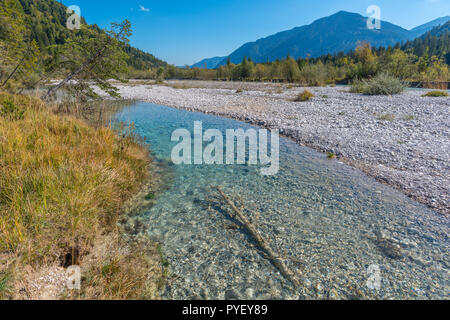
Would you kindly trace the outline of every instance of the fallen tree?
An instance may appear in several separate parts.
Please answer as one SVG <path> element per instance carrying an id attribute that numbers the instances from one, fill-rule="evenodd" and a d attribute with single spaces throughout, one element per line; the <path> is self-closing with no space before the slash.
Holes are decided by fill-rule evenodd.
<path id="1" fill-rule="evenodd" d="M 280 257 L 277 256 L 270 247 L 268 243 L 259 233 L 256 229 L 254 225 L 250 222 L 241 210 L 237 208 L 233 201 L 223 192 L 220 186 L 215 187 L 222 197 L 231 208 L 235 214 L 242 224 L 258 244 L 259 246 L 264 252 L 273 265 L 278 269 L 283 276 L 293 284 L 296 288 L 300 286 L 299 280 L 295 277 L 294 273 L 290 270 L 288 268 Z"/>

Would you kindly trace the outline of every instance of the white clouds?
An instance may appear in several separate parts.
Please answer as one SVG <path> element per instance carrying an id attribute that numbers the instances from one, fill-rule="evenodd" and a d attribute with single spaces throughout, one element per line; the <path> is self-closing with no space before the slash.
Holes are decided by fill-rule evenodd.
<path id="1" fill-rule="evenodd" d="M 145 6 L 139 5 L 139 11 L 148 12 L 150 12 L 150 9 L 143 7 Z"/>

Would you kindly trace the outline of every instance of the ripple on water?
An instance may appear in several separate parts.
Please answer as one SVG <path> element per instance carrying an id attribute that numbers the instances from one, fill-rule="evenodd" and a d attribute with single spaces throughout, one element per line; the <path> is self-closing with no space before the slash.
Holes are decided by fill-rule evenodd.
<path id="1" fill-rule="evenodd" d="M 155 206 L 145 213 L 149 236 L 161 243 L 163 251 L 170 264 L 171 278 L 162 296 L 173 299 L 315 299 L 319 298 L 342 299 L 381 298 L 388 299 L 405 298 L 410 299 L 449 298 L 448 277 L 448 219 L 413 201 L 390 187 L 381 184 L 352 168 L 334 160 L 330 161 L 326 156 L 282 138 L 280 142 L 280 172 L 275 176 L 261 176 L 257 166 L 172 166 L 173 176 L 170 187 L 159 195 Z M 170 161 L 171 148 L 175 145 L 170 141 L 171 133 L 178 128 L 188 128 L 192 133 L 193 121 L 203 121 L 204 130 L 210 128 L 224 129 L 252 127 L 246 123 L 145 103 L 138 103 L 117 115 L 117 120 L 134 122 L 138 134 L 147 138 L 154 157 L 159 160 Z M 226 193 L 236 200 L 240 198 L 250 210 L 246 212 L 262 234 L 268 239 L 273 250 L 279 254 L 302 281 L 302 286 L 295 290 L 261 253 L 247 233 L 228 216 L 229 210 L 208 186 L 221 185 Z M 373 265 L 380 267 L 380 290 L 371 289 L 366 285 L 369 278 L 368 268 Z"/>

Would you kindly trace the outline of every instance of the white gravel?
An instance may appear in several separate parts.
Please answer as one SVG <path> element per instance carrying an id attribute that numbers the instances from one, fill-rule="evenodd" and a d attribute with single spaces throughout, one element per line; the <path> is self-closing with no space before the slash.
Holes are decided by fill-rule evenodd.
<path id="1" fill-rule="evenodd" d="M 293 98 L 305 89 L 279 84 L 210 82 L 202 81 L 171 81 L 166 85 L 150 85 L 135 83 L 131 85 L 118 85 L 123 98 L 140 100 L 157 104 L 229 117 L 267 128 L 279 128 L 282 134 L 289 137 L 302 144 L 324 152 L 331 152 L 347 163 L 359 168 L 369 175 L 402 191 L 418 201 L 425 203 L 439 212 L 446 214 L 450 213 L 450 161 L 450 97 L 434 98 L 422 97 L 424 91 L 410 90 L 400 95 L 390 96 L 366 96 L 350 93 L 346 87 L 328 87 L 308 88 L 315 96 L 310 102 L 292 102 Z M 242 88 L 241 94 L 235 91 Z"/>

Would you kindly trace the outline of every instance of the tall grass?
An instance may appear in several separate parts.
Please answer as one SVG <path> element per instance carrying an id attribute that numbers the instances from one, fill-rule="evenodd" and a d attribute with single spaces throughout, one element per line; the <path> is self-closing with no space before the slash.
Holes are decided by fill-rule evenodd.
<path id="1" fill-rule="evenodd" d="M 25 96 L 15 96 L 0 92 L 0 253 L 10 253 L 18 256 L 21 264 L 39 265 L 59 261 L 76 251 L 80 258 L 88 253 L 94 240 L 101 234 L 116 228 L 123 203 L 132 197 L 149 177 L 149 156 L 146 148 L 141 147 L 131 134 L 118 134 L 110 128 L 102 127 L 95 128 L 72 116 L 54 114 L 40 100 Z"/>

